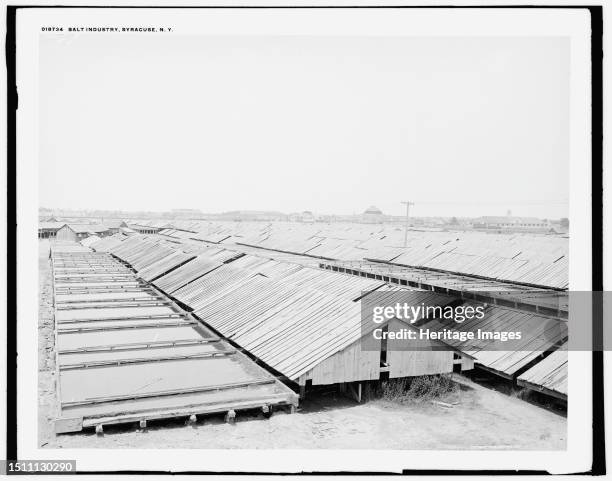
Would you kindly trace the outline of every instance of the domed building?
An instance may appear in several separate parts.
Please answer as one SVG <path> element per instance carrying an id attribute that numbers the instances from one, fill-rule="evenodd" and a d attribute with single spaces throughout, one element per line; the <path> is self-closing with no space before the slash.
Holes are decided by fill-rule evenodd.
<path id="1" fill-rule="evenodd" d="M 301 222 L 313 223 L 316 220 L 314 214 L 310 211 L 303 211 L 301 214 Z"/>
<path id="2" fill-rule="evenodd" d="M 362 221 L 366 223 L 382 223 L 384 219 L 384 214 L 380 209 L 375 206 L 371 206 L 365 210 L 365 211 L 362 215 Z"/>
<path id="3" fill-rule="evenodd" d="M 293 213 L 289 214 L 289 220 L 291 221 L 298 222 L 313 223 L 317 220 L 316 219 L 315 215 L 310 211 L 304 211 L 300 213 Z"/>

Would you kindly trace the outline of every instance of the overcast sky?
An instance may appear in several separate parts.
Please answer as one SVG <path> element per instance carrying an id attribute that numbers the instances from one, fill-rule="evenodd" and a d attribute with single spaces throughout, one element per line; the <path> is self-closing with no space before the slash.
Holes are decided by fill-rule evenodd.
<path id="1" fill-rule="evenodd" d="M 272 210 L 346 214 L 359 213 L 374 204 L 389 214 L 403 214 L 402 200 L 414 200 L 413 215 L 505 215 L 509 208 L 513 214 L 555 218 L 567 215 L 569 153 L 568 132 L 569 41 L 565 38 L 271 37 L 82 34 L 76 35 L 40 35 L 40 204 L 45 207 L 153 210 L 194 207 L 208 213 L 235 210 Z"/>

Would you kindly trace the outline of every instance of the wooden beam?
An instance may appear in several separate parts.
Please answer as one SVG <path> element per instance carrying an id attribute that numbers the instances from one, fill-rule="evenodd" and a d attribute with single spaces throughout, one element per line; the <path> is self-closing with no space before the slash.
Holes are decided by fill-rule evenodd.
<path id="1" fill-rule="evenodd" d="M 148 358 L 119 359 L 115 360 L 99 361 L 69 364 L 60 364 L 59 371 L 76 370 L 94 368 L 116 366 L 135 364 L 141 364 L 172 361 L 199 359 L 214 359 L 232 355 L 236 353 L 236 350 L 220 351 L 196 354 L 186 355 L 164 356 L 160 357 Z"/>
<path id="2" fill-rule="evenodd" d="M 567 401 L 567 395 L 536 384 L 531 383 L 527 381 L 524 381 L 520 379 L 517 379 L 517 383 L 518 385 L 532 390 L 536 392 L 542 393 L 562 400 Z"/>
<path id="3" fill-rule="evenodd" d="M 128 308 L 132 307 L 136 308 L 141 307 L 160 307 L 173 305 L 169 302 L 165 301 L 154 301 L 147 302 L 130 302 L 110 304 L 103 304 L 99 305 L 94 301 L 82 301 L 82 303 L 86 303 L 95 304 L 90 306 L 75 305 L 65 306 L 60 303 L 57 304 L 61 305 L 56 309 L 59 311 L 87 310 L 88 309 L 105 309 Z"/>
<path id="4" fill-rule="evenodd" d="M 175 322 L 171 323 L 155 323 L 132 325 L 111 326 L 103 327 L 72 328 L 60 329 L 57 330 L 58 334 L 73 334 L 83 332 L 113 331 L 119 330 L 138 329 L 163 328 L 178 327 L 198 325 L 194 322 Z"/>
<path id="5" fill-rule="evenodd" d="M 113 402 L 140 399 L 173 396 L 178 395 L 210 392 L 240 388 L 248 388 L 248 387 L 272 384 L 277 381 L 272 378 L 245 382 L 222 384 L 218 385 L 204 386 L 146 393 L 136 393 L 119 396 L 102 397 L 80 401 L 73 401 L 61 403 L 61 409 L 75 406 L 94 405 Z"/>
<path id="6" fill-rule="evenodd" d="M 55 302 L 58 305 L 67 305 L 87 303 L 95 303 L 99 304 L 103 303 L 126 302 L 133 302 L 151 300 L 164 300 L 164 298 L 160 296 L 149 296 L 147 297 L 142 297 L 120 298 L 105 299 L 85 300 L 63 300 Z"/>
<path id="7" fill-rule="evenodd" d="M 105 345 L 64 350 L 60 350 L 58 354 L 70 354 L 94 352 L 122 351 L 146 349 L 165 348 L 169 347 L 194 345 L 215 342 L 219 342 L 221 339 L 217 337 L 212 338 L 204 338 L 168 341 L 156 341 L 144 343 L 143 342 L 112 345 Z"/>
<path id="8" fill-rule="evenodd" d="M 104 318 L 93 318 L 81 319 L 65 320 L 57 321 L 57 324 L 86 323 L 91 322 L 114 321 L 122 321 L 143 320 L 166 319 L 183 319 L 187 320 L 187 317 L 182 314 L 178 313 L 173 314 L 162 314 L 134 316 L 123 316 Z"/>

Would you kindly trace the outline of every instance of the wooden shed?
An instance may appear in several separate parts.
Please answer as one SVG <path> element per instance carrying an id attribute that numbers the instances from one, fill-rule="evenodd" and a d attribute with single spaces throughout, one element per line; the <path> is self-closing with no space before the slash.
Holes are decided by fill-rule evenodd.
<path id="1" fill-rule="evenodd" d="M 99 237 L 103 237 L 109 235 L 110 233 L 109 229 L 105 226 L 97 224 L 66 224 L 58 230 L 56 236 L 57 240 L 78 242 L 92 235 L 96 235 Z"/>
<path id="2" fill-rule="evenodd" d="M 319 385 L 372 380 L 379 380 L 383 373 L 388 373 L 388 379 L 448 373 L 453 371 L 455 353 L 450 349 L 432 341 L 379 340 L 374 344 L 365 341 L 363 337 L 321 362 L 305 373 L 299 376 L 298 385 L 305 385 L 309 380 L 312 385 Z M 398 331 L 402 329 L 410 329 L 410 325 L 395 319 L 384 325 L 390 331 Z"/>
<path id="3" fill-rule="evenodd" d="M 448 373 L 452 372 L 456 356 L 466 357 L 465 368 L 473 366 L 470 356 L 456 352 L 448 346 L 434 345 L 397 346 L 391 341 L 364 343 L 364 338 L 372 334 L 362 327 L 362 300 L 389 288 L 384 294 L 391 296 L 401 293 L 417 305 L 421 303 L 447 304 L 453 301 L 453 297 L 420 289 L 389 287 L 385 282 L 340 274 L 272 259 L 204 248 L 195 259 L 179 260 L 181 265 L 159 276 L 166 267 L 156 270 L 154 283 L 170 296 L 191 309 L 195 316 L 275 371 L 301 386 L 345 383 L 403 377 Z M 142 259 L 152 260 L 157 257 L 160 265 L 171 258 L 170 250 L 180 250 L 176 245 L 135 236 L 113 251 L 115 255 L 128 262 L 146 279 L 146 270 L 139 265 Z M 411 326 L 398 320 L 390 320 L 386 330 L 405 329 Z M 219 256 L 225 252 L 224 261 Z"/>
<path id="4" fill-rule="evenodd" d="M 65 224 L 65 223 L 53 221 L 43 221 L 39 223 L 38 234 L 38 238 L 46 239 L 51 238 L 55 238 L 58 232 Z"/>

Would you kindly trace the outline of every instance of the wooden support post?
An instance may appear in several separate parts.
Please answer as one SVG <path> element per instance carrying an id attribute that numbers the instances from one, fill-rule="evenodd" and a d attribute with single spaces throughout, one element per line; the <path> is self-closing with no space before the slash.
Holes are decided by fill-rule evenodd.
<path id="1" fill-rule="evenodd" d="M 304 385 L 300 385 L 299 388 L 299 399 L 301 400 L 305 399 L 306 395 L 306 386 Z"/>
<path id="2" fill-rule="evenodd" d="M 185 421 L 185 425 L 187 426 L 192 425 L 190 426 L 195 426 L 196 422 L 197 422 L 197 418 L 196 414 L 191 414 L 187 420 Z"/>
<path id="3" fill-rule="evenodd" d="M 95 429 L 95 433 L 100 436 L 103 435 L 103 426 L 101 425 L 96 425 Z"/>
<path id="4" fill-rule="evenodd" d="M 357 387 L 355 390 L 354 383 L 350 383 L 347 385 L 348 387 L 347 391 L 349 396 L 359 403 L 361 403 L 362 395 L 362 390 L 361 383 L 359 382 L 357 383 Z"/>
<path id="5" fill-rule="evenodd" d="M 263 416 L 267 418 L 271 416 L 271 407 L 266 404 L 267 405 L 263 405 L 261 409 L 262 409 Z"/>
<path id="6" fill-rule="evenodd" d="M 146 429 L 147 425 L 147 421 L 144 419 L 143 419 L 139 421 L 139 425 L 140 429 Z"/>
<path id="7" fill-rule="evenodd" d="M 225 420 L 226 422 L 231 424 L 235 423 L 236 414 L 234 410 L 229 410 L 226 415 Z"/>
<path id="8" fill-rule="evenodd" d="M 364 386 L 363 389 L 363 400 L 367 402 L 370 398 L 371 397 L 370 388 L 370 383 L 371 382 L 367 381 Z"/>

